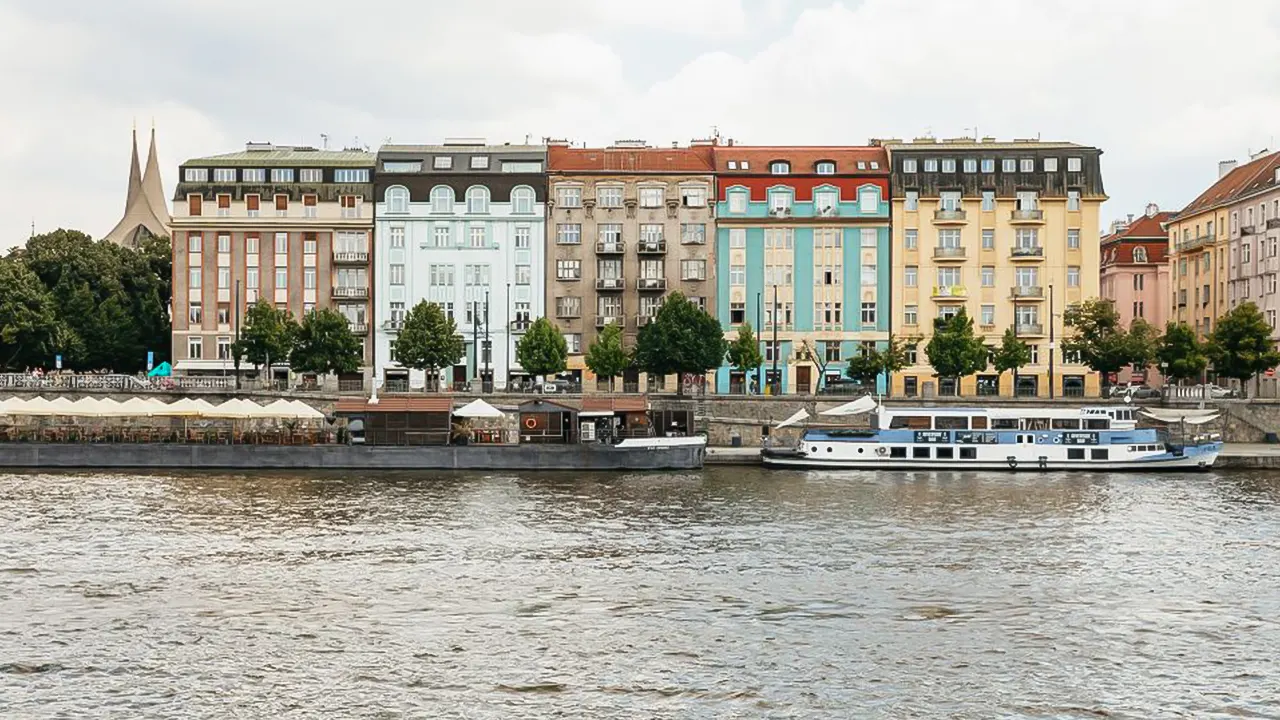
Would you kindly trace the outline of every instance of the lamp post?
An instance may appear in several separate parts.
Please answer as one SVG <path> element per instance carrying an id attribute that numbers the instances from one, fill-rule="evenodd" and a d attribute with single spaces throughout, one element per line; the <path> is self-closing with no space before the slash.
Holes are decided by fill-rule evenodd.
<path id="1" fill-rule="evenodd" d="M 763 330 L 762 319 L 762 292 L 757 292 L 757 311 L 756 336 L 758 348 L 763 350 L 763 338 L 762 334 Z M 763 360 L 763 352 L 761 352 L 761 363 L 757 368 L 757 393 L 763 396 L 764 390 L 764 386 L 763 377 L 764 373 Z"/>
<path id="2" fill-rule="evenodd" d="M 773 337 L 772 339 L 773 364 L 771 384 L 773 385 L 772 392 L 773 395 L 778 395 L 780 390 L 780 379 L 778 366 L 780 351 L 778 344 L 778 286 L 774 283 L 773 288 L 772 319 Z"/>
<path id="3" fill-rule="evenodd" d="M 237 280 L 235 286 L 235 296 L 234 300 L 235 314 L 235 344 L 233 347 L 233 364 L 235 372 L 235 389 L 241 390 L 240 365 L 240 311 L 240 287 L 241 281 Z"/>
<path id="4" fill-rule="evenodd" d="M 1049 399 L 1055 399 L 1055 384 L 1054 365 L 1055 343 L 1054 322 L 1055 324 L 1053 283 L 1048 285 L 1049 295 L 1048 301 L 1049 305 L 1049 338 L 1048 349 L 1049 353 L 1048 364 Z"/>
<path id="5" fill-rule="evenodd" d="M 484 316 L 485 339 L 482 357 L 484 361 L 484 372 L 482 375 L 482 392 L 492 392 L 492 387 L 491 368 L 492 362 L 491 353 L 492 355 L 491 332 L 489 317 L 490 303 L 490 292 L 486 289 L 485 293 Z M 485 391 L 485 383 L 489 384 L 489 390 Z"/>
<path id="6" fill-rule="evenodd" d="M 513 339 L 511 317 L 511 282 L 506 282 L 506 334 L 504 338 L 505 373 L 504 388 L 509 390 L 511 383 L 511 358 L 513 353 L 511 349 L 511 345 Z"/>

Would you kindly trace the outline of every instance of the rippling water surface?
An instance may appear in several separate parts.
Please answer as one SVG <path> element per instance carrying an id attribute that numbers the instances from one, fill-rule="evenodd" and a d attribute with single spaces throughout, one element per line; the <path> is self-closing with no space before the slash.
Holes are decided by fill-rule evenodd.
<path id="1" fill-rule="evenodd" d="M 0 474 L 0 714 L 5 717 L 482 718 L 990 718 L 1280 717 L 1280 475 L 1143 476 L 793 473 L 722 467 L 691 474 L 597 475 L 160 476 Z"/>

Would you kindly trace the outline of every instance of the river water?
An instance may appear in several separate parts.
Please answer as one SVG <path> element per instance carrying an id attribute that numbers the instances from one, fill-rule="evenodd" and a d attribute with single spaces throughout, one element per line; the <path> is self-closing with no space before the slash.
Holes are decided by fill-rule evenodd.
<path id="1" fill-rule="evenodd" d="M 7 718 L 1144 718 L 1280 717 L 1280 474 L 1147 476 L 806 473 L 718 467 L 700 473 L 574 476 L 553 474 L 433 475 L 0 475 L 0 716 Z"/>

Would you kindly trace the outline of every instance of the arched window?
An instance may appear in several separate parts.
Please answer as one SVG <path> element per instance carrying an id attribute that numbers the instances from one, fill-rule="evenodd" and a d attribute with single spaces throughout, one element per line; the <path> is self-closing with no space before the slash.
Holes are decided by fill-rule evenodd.
<path id="1" fill-rule="evenodd" d="M 1133 255 L 1133 261 L 1136 263 L 1146 263 L 1148 260 L 1146 248 L 1141 246 L 1139 246 L 1134 248 Z"/>
<path id="2" fill-rule="evenodd" d="M 455 200 L 452 188 L 448 186 L 436 186 L 431 192 L 431 209 L 433 213 L 452 213 Z"/>
<path id="3" fill-rule="evenodd" d="M 534 192 L 532 188 L 521 186 L 513 189 L 512 194 L 512 200 L 513 212 L 517 214 L 532 214 L 534 211 Z"/>
<path id="4" fill-rule="evenodd" d="M 489 192 L 487 188 L 480 186 L 473 186 L 467 190 L 466 194 L 467 210 L 468 214 L 481 214 L 488 213 L 489 209 Z"/>
<path id="5" fill-rule="evenodd" d="M 397 214 L 408 213 L 409 193 L 406 187 L 398 186 L 394 186 L 387 189 L 385 193 L 385 201 L 388 213 Z"/>
<path id="6" fill-rule="evenodd" d="M 875 214 L 879 212 L 880 206 L 880 195 L 878 189 L 874 187 L 864 187 L 859 192 L 859 212 L 862 214 Z"/>

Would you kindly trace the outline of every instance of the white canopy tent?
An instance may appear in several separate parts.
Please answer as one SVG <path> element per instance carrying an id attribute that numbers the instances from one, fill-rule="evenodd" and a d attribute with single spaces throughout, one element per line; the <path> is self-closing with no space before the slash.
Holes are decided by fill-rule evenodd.
<path id="1" fill-rule="evenodd" d="M 800 409 L 774 427 L 775 429 L 779 429 L 794 425 L 809 417 L 808 411 Z"/>
<path id="2" fill-rule="evenodd" d="M 1220 413 L 1213 409 L 1200 409 L 1186 410 L 1151 408 L 1146 408 L 1141 412 L 1148 417 L 1164 423 L 1185 423 L 1191 425 L 1201 425 L 1217 419 Z"/>
<path id="3" fill-rule="evenodd" d="M 877 406 L 877 400 L 873 397 L 868 395 L 861 398 L 827 410 L 819 412 L 819 415 L 828 416 L 846 416 L 863 414 L 874 410 Z"/>
<path id="4" fill-rule="evenodd" d="M 454 417 L 473 418 L 492 418 L 503 417 L 504 413 L 500 410 L 494 407 L 482 399 L 478 398 L 458 409 L 453 411 Z"/>

